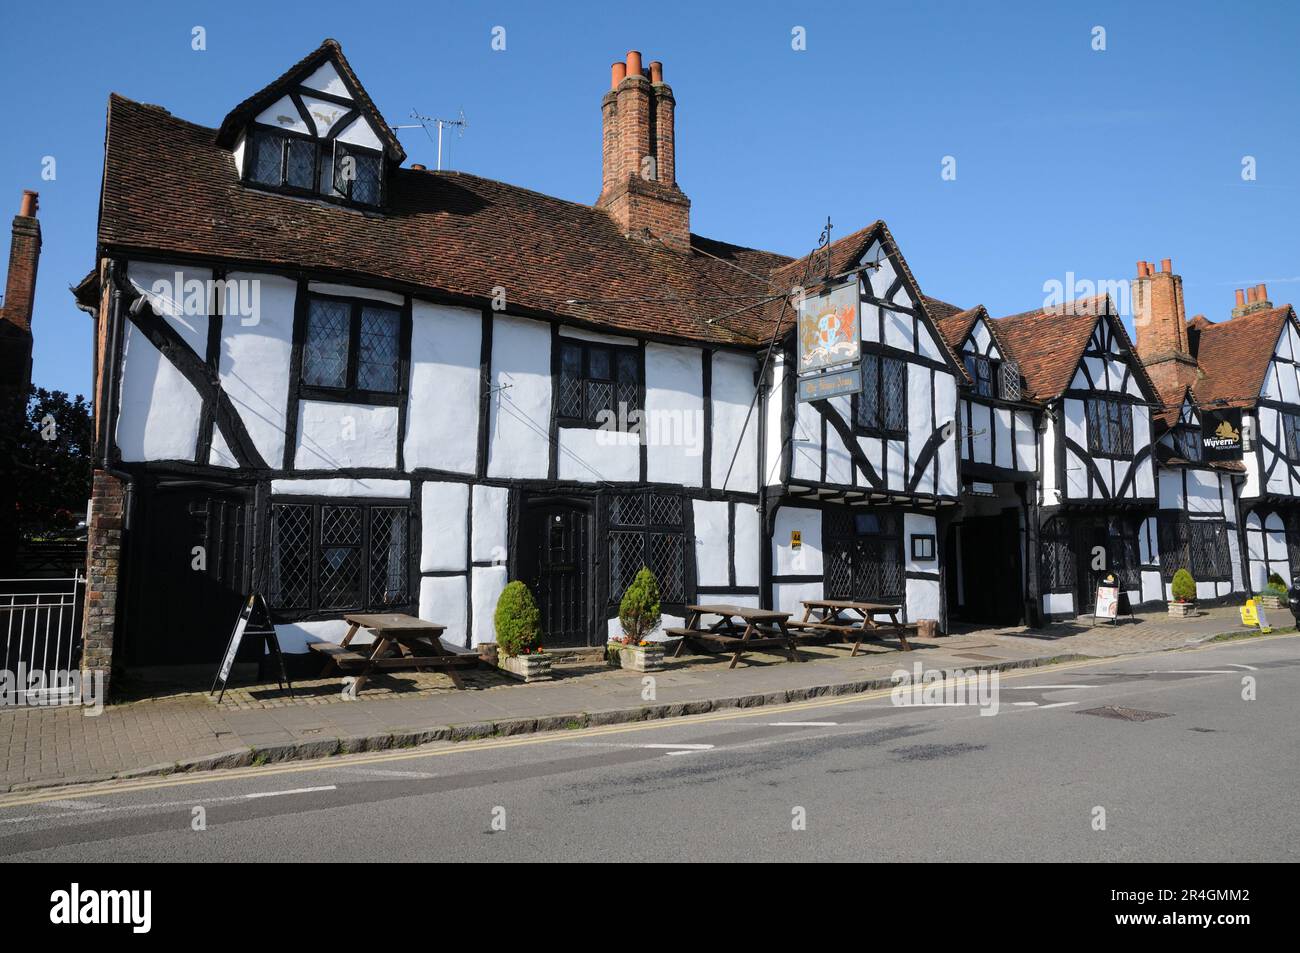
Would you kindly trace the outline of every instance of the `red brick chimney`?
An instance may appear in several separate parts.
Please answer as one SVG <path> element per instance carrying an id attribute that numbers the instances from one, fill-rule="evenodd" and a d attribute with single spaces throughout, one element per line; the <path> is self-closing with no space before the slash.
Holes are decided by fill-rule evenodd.
<path id="1" fill-rule="evenodd" d="M 37 270 L 42 241 L 40 227 L 37 219 L 38 193 L 27 189 L 23 194 L 19 214 L 13 219 L 11 245 L 3 310 L 0 314 L 0 373 L 5 387 L 17 387 L 24 391 L 30 383 L 32 344 L 31 326 Z"/>
<path id="2" fill-rule="evenodd" d="M 1197 364 L 1189 349 L 1181 275 L 1173 274 L 1171 258 L 1161 259 L 1158 273 L 1151 262 L 1138 262 L 1137 276 L 1132 283 L 1133 309 L 1137 348 L 1142 361 L 1161 394 L 1167 397 L 1181 393 L 1182 389 L 1194 383 L 1197 376 Z"/>
<path id="3" fill-rule="evenodd" d="M 675 178 L 675 158 L 674 97 L 671 89 L 663 80 L 663 65 L 656 61 L 644 70 L 639 51 L 629 51 L 625 61 L 611 65 L 611 87 L 602 100 L 603 149 L 602 190 L 595 207 L 605 210 L 625 235 L 643 237 L 648 233 L 675 250 L 686 252 L 690 249 L 689 200 L 678 187 Z"/>
<path id="4" fill-rule="evenodd" d="M 1232 311 L 1233 318 L 1263 310 L 1269 310 L 1273 309 L 1273 303 L 1268 299 L 1266 285 L 1262 283 L 1248 289 L 1236 289 L 1236 304 Z"/>

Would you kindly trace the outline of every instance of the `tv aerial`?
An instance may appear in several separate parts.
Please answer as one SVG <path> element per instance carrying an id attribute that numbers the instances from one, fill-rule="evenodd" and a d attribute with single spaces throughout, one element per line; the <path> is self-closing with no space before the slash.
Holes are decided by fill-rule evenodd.
<path id="1" fill-rule="evenodd" d="M 437 154 L 437 162 L 436 167 L 437 171 L 442 171 L 443 132 L 445 127 L 454 127 L 457 131 L 457 138 L 463 138 L 464 131 L 468 124 L 463 108 L 458 110 L 458 117 L 454 119 L 441 118 L 424 115 L 412 108 L 409 118 L 416 119 L 417 123 L 397 125 L 390 127 L 394 129 L 423 128 L 431 142 L 436 144 Z M 437 125 L 437 132 L 436 141 L 430 129 L 431 125 Z"/>

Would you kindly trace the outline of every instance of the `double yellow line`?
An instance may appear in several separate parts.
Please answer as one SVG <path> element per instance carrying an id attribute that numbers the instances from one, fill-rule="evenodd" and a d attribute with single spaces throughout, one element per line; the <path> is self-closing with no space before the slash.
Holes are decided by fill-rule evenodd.
<path id="1" fill-rule="evenodd" d="M 735 709 L 698 715 L 477 741 L 448 743 L 446 747 L 391 750 L 377 753 L 334 757 L 308 762 L 294 762 L 188 775 L 170 775 L 134 781 L 110 782 L 0 797 L 0 808 L 176 787 L 388 763 L 417 759 L 589 739 L 653 729 L 697 725 L 846 705 L 889 697 L 895 689 L 888 688 L 838 696 L 823 696 L 804 701 L 779 705 Z M 1044 666 L 999 671 L 1000 679 L 1040 677 L 1047 673 L 1108 664 L 1166 653 L 1162 652 L 1067 662 Z M 1203 651 L 1237 643 L 1216 642 L 1177 651 Z M 1300 633 L 1253 637 L 1250 642 L 1297 637 Z"/>

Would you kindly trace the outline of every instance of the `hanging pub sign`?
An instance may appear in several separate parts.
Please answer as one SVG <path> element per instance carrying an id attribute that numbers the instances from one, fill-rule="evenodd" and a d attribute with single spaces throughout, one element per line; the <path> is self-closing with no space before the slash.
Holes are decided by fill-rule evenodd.
<path id="1" fill-rule="evenodd" d="M 858 283 L 853 281 L 819 294 L 805 296 L 798 304 L 797 347 L 798 400 L 804 402 L 816 401 L 860 392 L 862 385 L 860 364 L 861 344 Z"/>
<path id="2" fill-rule="evenodd" d="M 1240 461 L 1243 454 L 1242 425 L 1242 411 L 1238 409 L 1201 409 L 1200 414 L 1201 423 L 1202 457 L 1205 462 Z"/>

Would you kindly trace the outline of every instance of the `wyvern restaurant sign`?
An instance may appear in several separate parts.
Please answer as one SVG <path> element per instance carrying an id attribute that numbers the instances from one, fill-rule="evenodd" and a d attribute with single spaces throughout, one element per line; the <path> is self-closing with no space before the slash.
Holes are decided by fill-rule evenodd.
<path id="1" fill-rule="evenodd" d="M 861 343 L 858 287 L 856 280 L 822 294 L 803 297 L 798 307 L 797 345 L 798 396 L 800 401 L 812 401 L 861 391 L 860 363 Z"/>
<path id="2" fill-rule="evenodd" d="M 1243 450 L 1241 431 L 1241 409 L 1203 410 L 1201 412 L 1202 444 L 1202 457 L 1207 462 L 1232 461 L 1241 459 Z"/>

